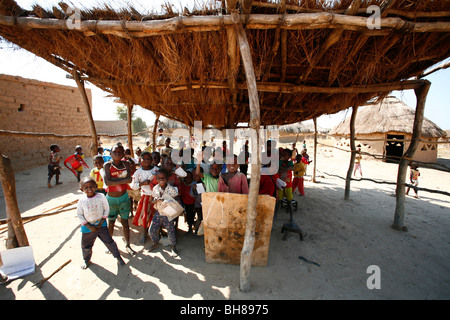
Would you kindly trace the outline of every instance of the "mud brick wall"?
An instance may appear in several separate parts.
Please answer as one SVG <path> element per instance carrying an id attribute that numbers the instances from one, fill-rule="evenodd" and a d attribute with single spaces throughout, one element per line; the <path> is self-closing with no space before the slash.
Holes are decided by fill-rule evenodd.
<path id="1" fill-rule="evenodd" d="M 76 86 L 72 87 L 13 76 L 0 74 L 0 129 L 11 131 L 42 133 L 49 133 L 61 135 L 90 135 L 89 122 L 80 91 Z M 13 136 L 9 135 L 0 137 L 0 149 L 3 154 L 11 158 L 14 171 L 19 171 L 46 164 L 51 144 L 58 144 L 61 149 L 61 154 L 64 159 L 75 152 L 75 145 L 81 145 L 86 157 L 92 156 L 90 149 L 91 138 L 57 138 Z M 92 97 L 90 89 L 86 90 L 92 108 Z"/>

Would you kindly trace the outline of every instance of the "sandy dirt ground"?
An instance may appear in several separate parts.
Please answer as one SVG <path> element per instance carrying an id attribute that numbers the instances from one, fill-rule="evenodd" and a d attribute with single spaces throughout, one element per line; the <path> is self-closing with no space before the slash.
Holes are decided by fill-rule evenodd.
<path id="1" fill-rule="evenodd" d="M 99 240 L 95 244 L 91 267 L 81 270 L 81 234 L 74 204 L 64 212 L 25 223 L 25 228 L 36 262 L 36 273 L 0 286 L 0 299 L 72 300 L 123 299 L 269 300 L 326 299 L 450 299 L 450 196 L 421 192 L 418 199 L 407 195 L 406 202 L 405 224 L 408 228 L 407 232 L 391 229 L 395 209 L 394 185 L 376 183 L 368 181 L 352 181 L 350 200 L 344 200 L 345 178 L 350 154 L 326 147 L 320 147 L 317 158 L 317 183 L 305 181 L 306 196 L 294 196 L 298 203 L 298 210 L 294 212 L 294 220 L 307 233 L 303 242 L 296 234 L 290 234 L 284 242 L 281 227 L 290 219 L 284 208 L 273 222 L 267 267 L 253 267 L 250 274 L 251 292 L 241 292 L 239 288 L 239 266 L 205 262 L 204 237 L 185 234 L 186 226 L 181 218 L 177 236 L 179 257 L 171 257 L 166 240 L 162 240 L 163 246 L 153 252 L 146 251 L 151 245 L 150 239 L 143 245 L 139 243 L 139 230 L 132 226 L 132 246 L 138 252 L 134 257 L 126 253 L 120 222 L 116 224 L 114 237 L 127 264 L 121 268 Z M 81 195 L 75 178 L 67 169 L 62 173 L 62 185 L 48 189 L 46 183 L 46 166 L 15 173 L 19 207 L 23 217 L 32 216 L 79 199 Z M 364 158 L 362 164 L 364 178 L 396 182 L 398 165 Z M 420 186 L 450 192 L 449 173 L 428 169 L 421 169 Z M 381 288 L 369 289 L 367 284 L 373 274 L 369 266 L 377 266 Z M 40 288 L 32 286 L 51 274 L 68 260 L 72 261 Z M 0 233 L 0 250 L 5 250 L 6 233 L 4 229 Z M 0 198 L 0 219 L 5 217 L 4 197 Z M 311 177 L 313 166 L 309 165 L 307 179 Z M 299 255 L 304 257 L 315 264 L 300 260 Z M 313 147 L 307 144 L 312 157 Z M 92 169 L 92 158 L 88 162 Z"/>

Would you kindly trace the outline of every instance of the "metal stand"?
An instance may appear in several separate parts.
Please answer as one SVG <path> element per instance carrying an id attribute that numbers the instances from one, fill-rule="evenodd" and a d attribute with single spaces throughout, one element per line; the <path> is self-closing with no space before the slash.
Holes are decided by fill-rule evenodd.
<path id="1" fill-rule="evenodd" d="M 288 232 L 291 232 L 298 233 L 301 241 L 303 241 L 303 235 L 302 231 L 295 222 L 290 222 L 284 224 L 281 231 L 283 233 L 284 231 L 284 235 L 282 239 L 283 240 L 287 240 Z"/>
<path id="2" fill-rule="evenodd" d="M 290 220 L 289 222 L 284 224 L 282 228 L 281 233 L 285 232 L 282 240 L 287 240 L 288 232 L 291 232 L 298 233 L 301 241 L 303 241 L 303 233 L 299 226 L 293 221 L 292 213 L 292 209 L 289 213 L 290 213 Z M 286 204 L 287 202 L 287 200 L 285 199 L 283 199 L 284 202 L 286 200 Z"/>

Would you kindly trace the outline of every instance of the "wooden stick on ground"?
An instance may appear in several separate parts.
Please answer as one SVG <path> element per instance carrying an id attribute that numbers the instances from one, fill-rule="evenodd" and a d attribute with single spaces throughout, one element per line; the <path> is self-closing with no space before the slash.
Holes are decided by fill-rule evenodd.
<path id="1" fill-rule="evenodd" d="M 46 282 L 58 272 L 62 269 L 68 264 L 71 262 L 71 259 L 70 259 L 62 265 L 50 275 L 50 276 L 43 279 L 39 282 L 34 284 L 33 286 L 42 287 L 42 285 Z"/>

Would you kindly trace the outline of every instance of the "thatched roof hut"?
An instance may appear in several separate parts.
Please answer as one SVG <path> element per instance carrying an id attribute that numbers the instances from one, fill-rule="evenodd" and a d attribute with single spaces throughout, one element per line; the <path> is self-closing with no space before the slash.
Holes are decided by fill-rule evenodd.
<path id="1" fill-rule="evenodd" d="M 379 153 L 388 156 L 401 156 L 408 146 L 410 142 L 394 141 L 397 140 L 406 140 L 411 139 L 415 115 L 415 111 L 407 105 L 395 97 L 388 97 L 376 104 L 360 107 L 357 113 L 355 123 L 355 133 L 359 144 L 365 145 L 370 147 L 372 153 Z M 436 141 L 440 138 L 446 136 L 446 132 L 440 128 L 434 123 L 425 117 L 422 124 L 421 139 L 425 141 L 420 143 L 419 147 L 414 156 L 414 160 L 426 162 L 436 162 L 438 145 L 432 142 Z M 350 136 L 350 117 L 348 117 L 333 129 L 329 134 Z M 375 138 L 382 141 L 373 141 Z M 388 139 L 396 139 L 391 141 Z"/>
<path id="2" fill-rule="evenodd" d="M 397 98 L 390 96 L 373 105 L 362 106 L 358 111 L 355 124 L 356 135 L 367 135 L 379 133 L 394 132 L 412 134 L 414 118 L 415 113 L 413 109 Z M 421 136 L 425 138 L 439 138 L 446 135 L 445 131 L 428 119 L 424 117 Z M 330 134 L 343 135 L 350 135 L 349 128 L 350 118 L 346 118 L 331 131 Z"/>
<path id="3" fill-rule="evenodd" d="M 175 13 L 168 5 L 164 14 L 158 15 L 137 11 L 131 7 L 116 11 L 106 5 L 78 11 L 80 16 L 66 4 L 46 9 L 36 4 L 31 11 L 24 10 L 11 0 L 1 0 L 0 5 L 0 36 L 70 72 L 76 71 L 86 80 L 117 97 L 126 105 L 139 105 L 156 113 L 192 126 L 195 119 L 220 128 L 233 127 L 240 122 L 248 122 L 250 118 L 248 89 L 234 30 L 236 23 L 242 23 L 247 33 L 260 96 L 261 125 L 280 125 L 312 119 L 323 114 L 332 114 L 355 105 L 360 105 L 391 90 L 418 87 L 416 82 L 398 82 L 420 75 L 423 71 L 450 56 L 450 2 L 425 0 L 415 1 L 349 1 L 221 1 L 216 8 L 200 8 L 192 12 Z M 378 30 L 369 25 L 371 12 L 366 9 L 371 5 L 381 6 L 381 24 Z M 233 20 L 230 13 L 238 11 L 245 13 Z"/>

